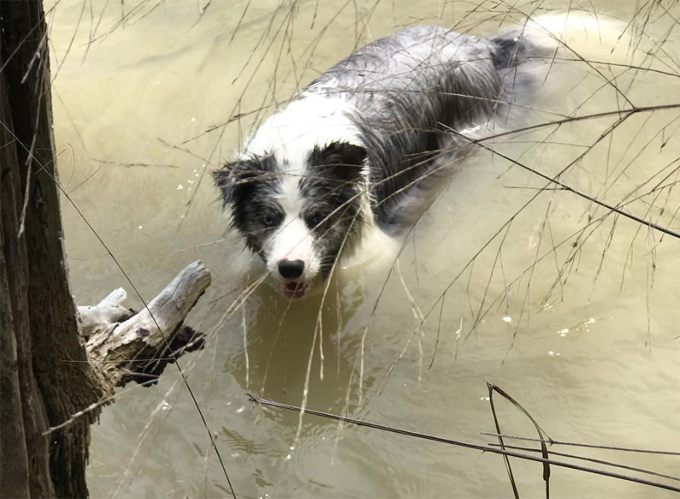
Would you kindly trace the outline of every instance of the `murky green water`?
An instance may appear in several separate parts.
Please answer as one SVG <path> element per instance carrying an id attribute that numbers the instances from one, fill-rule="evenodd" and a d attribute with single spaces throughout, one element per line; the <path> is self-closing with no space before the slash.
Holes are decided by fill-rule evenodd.
<path id="1" fill-rule="evenodd" d="M 190 324 L 210 334 L 206 349 L 181 360 L 239 497 L 509 497 L 512 493 L 501 457 L 305 416 L 299 439 L 297 414 L 252 408 L 247 391 L 299 406 L 309 376 L 308 407 L 484 445 L 494 439 L 480 433 L 494 431 L 486 383 L 495 383 L 517 399 L 555 440 L 680 451 L 680 240 L 608 212 L 564 190 L 545 191 L 520 211 L 546 182 L 484 150 L 468 158 L 402 247 L 377 242 L 338 276 L 322 306 L 320 297 L 290 304 L 264 285 L 227 319 L 225 314 L 245 285 L 238 272 L 248 258 L 230 237 L 207 172 L 232 156 L 243 136 L 276 106 L 358 45 L 416 23 L 433 23 L 479 34 L 493 33 L 512 11 L 532 12 L 535 3 L 404 1 L 317 2 L 152 0 L 139 3 L 61 0 L 50 14 L 55 120 L 61 180 L 70 197 L 104 241 L 144 298 L 149 300 L 188 262 L 203 259 L 213 274 L 213 283 L 192 314 Z M 227 497 L 225 476 L 195 407 L 176 370 L 171 368 L 155 388 L 127 387 L 93 429 L 89 482 L 93 497 Z M 616 115 L 522 133 L 492 147 L 551 176 L 585 153 L 561 178 L 565 183 L 654 222 L 680 232 L 678 177 L 678 110 L 631 115 L 601 141 L 599 137 L 621 117 Z M 619 109 L 626 100 L 601 78 L 608 77 L 637 107 L 680 103 L 680 44 L 677 26 L 663 9 L 680 19 L 678 4 L 664 1 L 650 12 L 647 3 L 593 2 L 598 11 L 629 21 L 641 10 L 632 26 L 649 56 L 639 53 L 635 63 L 658 71 L 633 71 L 618 67 L 557 63 L 528 120 L 540 123 L 556 119 L 555 113 L 585 115 Z M 72 290 L 81 304 L 94 303 L 120 285 L 132 291 L 120 270 L 67 200 L 63 202 Z M 671 493 L 603 477 L 552 467 L 551 497 L 671 497 Z M 560 450 L 680 476 L 679 458 L 556 446 Z M 541 464 L 511 462 L 522 498 L 543 495 Z M 534 438 L 533 426 L 507 402 L 496 401 L 503 432 Z M 566 1 L 541 3 L 541 8 L 578 7 Z"/>

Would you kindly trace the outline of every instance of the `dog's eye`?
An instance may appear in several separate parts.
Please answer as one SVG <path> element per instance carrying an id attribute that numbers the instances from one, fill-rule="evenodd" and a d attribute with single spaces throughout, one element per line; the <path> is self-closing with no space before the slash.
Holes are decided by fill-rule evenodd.
<path id="1" fill-rule="evenodd" d="M 261 220 L 263 225 L 267 227 L 272 227 L 278 224 L 278 217 L 275 215 L 271 213 L 266 213 L 262 216 Z"/>
<path id="2" fill-rule="evenodd" d="M 311 214 L 307 218 L 309 225 L 310 223 L 311 228 L 320 227 L 323 223 L 327 221 L 328 217 L 325 213 L 320 212 L 316 212 Z"/>

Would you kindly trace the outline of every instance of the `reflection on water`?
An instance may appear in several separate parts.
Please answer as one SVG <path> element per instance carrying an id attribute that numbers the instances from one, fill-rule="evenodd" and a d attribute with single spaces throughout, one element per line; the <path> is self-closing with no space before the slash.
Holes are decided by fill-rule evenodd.
<path id="1" fill-rule="evenodd" d="M 299 88 L 361 44 L 413 23 L 432 23 L 481 34 L 496 31 L 510 7 L 482 2 L 195 2 L 191 0 L 120 2 L 63 0 L 49 16 L 53 53 L 55 123 L 62 184 L 147 300 L 192 259 L 201 258 L 213 272 L 213 284 L 194 312 L 190 323 L 211 334 L 207 348 L 182 360 L 239 497 L 507 497 L 511 489 L 500 457 L 306 417 L 297 440 L 298 414 L 251 407 L 246 391 L 298 405 L 308 387 L 308 407 L 482 444 L 492 440 L 479 432 L 494 431 L 485 382 L 494 382 L 519 400 L 554 439 L 610 445 L 678 450 L 680 295 L 680 240 L 616 216 L 563 190 L 545 191 L 523 209 L 545 182 L 482 150 L 465 161 L 441 196 L 400 246 L 375 240 L 336 277 L 326 294 L 290 304 L 268 285 L 259 286 L 238 308 L 231 305 L 257 276 L 239 277 L 250 259 L 231 238 L 206 171 L 235 154 L 244 135 Z M 560 179 L 571 186 L 676 231 L 680 230 L 677 161 L 677 110 L 587 120 L 519 134 L 493 148 L 550 176 L 575 163 Z M 93 429 L 89 483 L 93 497 L 226 497 L 225 477 L 192 402 L 176 373 L 169 371 L 157 388 L 127 388 Z M 635 63 L 655 72 L 557 61 L 529 119 L 543 123 L 560 114 L 609 112 L 627 104 L 608 78 L 637 106 L 672 104 L 678 99 L 679 45 L 671 16 L 680 16 L 677 5 L 650 8 L 612 1 L 595 3 L 596 9 L 631 21 L 636 8 L 644 9 L 630 28 L 643 41 Z M 94 302 L 126 281 L 73 208 L 63 202 L 72 289 L 81 303 Z M 560 497 L 665 497 L 665 492 L 563 469 L 552 469 L 551 488 Z M 586 455 L 680 475 L 677 458 L 591 450 Z M 540 464 L 512 462 L 521 494 L 543 494 Z M 504 432 L 534 437 L 533 428 L 509 403 L 497 402 Z M 572 3 L 555 1 L 550 6 L 563 9 Z"/>

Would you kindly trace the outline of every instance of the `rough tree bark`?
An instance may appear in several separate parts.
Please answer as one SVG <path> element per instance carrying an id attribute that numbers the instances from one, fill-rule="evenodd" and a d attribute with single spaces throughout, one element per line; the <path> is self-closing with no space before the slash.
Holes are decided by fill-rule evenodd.
<path id="1" fill-rule="evenodd" d="M 199 263 L 191 265 L 154 302 L 155 323 L 147 310 L 119 325 L 114 322 L 129 317 L 99 308 L 100 323 L 85 311 L 83 320 L 96 330 L 87 349 L 79 331 L 76 308 L 70 293 L 65 266 L 56 169 L 53 143 L 47 34 L 41 0 L 0 0 L 0 497 L 25 498 L 84 497 L 88 495 L 85 474 L 90 436 L 89 426 L 99 415 L 101 404 L 114 389 L 130 380 L 157 376 L 166 362 L 145 363 L 143 367 L 128 361 L 140 355 L 147 358 L 175 356 L 190 348 L 200 347 L 202 339 L 180 323 L 210 282 L 209 272 Z M 172 320 L 167 320 L 163 313 L 171 312 Z"/>

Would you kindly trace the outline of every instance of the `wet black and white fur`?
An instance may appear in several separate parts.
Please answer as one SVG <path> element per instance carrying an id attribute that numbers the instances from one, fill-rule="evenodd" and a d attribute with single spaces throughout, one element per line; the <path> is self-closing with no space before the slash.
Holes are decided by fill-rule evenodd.
<path id="1" fill-rule="evenodd" d="M 527 102 L 543 81 L 535 67 L 538 60 L 547 65 L 556 45 L 552 38 L 526 26 L 485 39 L 431 26 L 416 26 L 378 40 L 358 50 L 317 78 L 281 111 L 268 118 L 250 139 L 239 158 L 213 173 L 234 226 L 244 239 L 246 246 L 260 257 L 269 273 L 278 281 L 285 296 L 292 298 L 304 296 L 314 282 L 327 279 L 340 255 L 350 253 L 365 231 L 374 227 L 391 232 L 407 223 L 413 207 L 423 202 L 440 172 L 464 152 L 471 139 L 481 136 L 518 117 L 514 101 Z"/>

